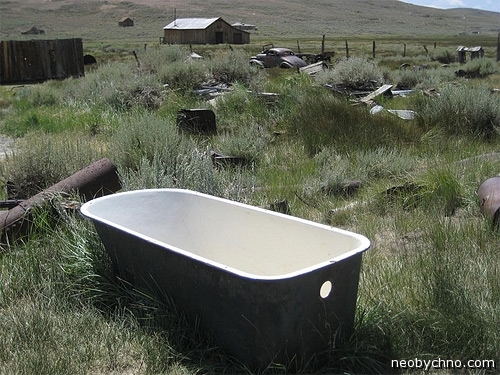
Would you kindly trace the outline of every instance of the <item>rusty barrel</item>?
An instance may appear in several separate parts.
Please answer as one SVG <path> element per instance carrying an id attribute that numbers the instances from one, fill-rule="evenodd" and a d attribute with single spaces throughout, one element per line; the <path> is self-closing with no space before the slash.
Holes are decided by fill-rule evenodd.
<path id="1" fill-rule="evenodd" d="M 492 221 L 492 225 L 495 227 L 499 225 L 500 213 L 500 178 L 499 176 L 493 177 L 486 180 L 478 187 L 477 194 L 479 199 L 479 203 L 481 211 L 485 216 L 487 218 Z"/>

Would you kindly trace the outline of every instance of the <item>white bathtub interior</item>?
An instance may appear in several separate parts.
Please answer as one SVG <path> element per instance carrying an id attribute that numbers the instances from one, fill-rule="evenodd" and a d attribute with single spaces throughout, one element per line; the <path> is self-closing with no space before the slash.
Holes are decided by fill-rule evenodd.
<path id="1" fill-rule="evenodd" d="M 278 277 L 289 274 L 303 272 L 329 262 L 333 262 L 344 257 L 348 254 L 366 250 L 369 246 L 368 240 L 363 236 L 299 219 L 286 216 L 189 191 L 169 189 L 150 189 L 116 194 L 96 199 L 83 206 L 82 212 L 92 218 L 164 244 L 169 248 L 174 247 L 190 255 L 194 255 L 216 263 L 219 267 L 228 268 L 259 277 Z"/>

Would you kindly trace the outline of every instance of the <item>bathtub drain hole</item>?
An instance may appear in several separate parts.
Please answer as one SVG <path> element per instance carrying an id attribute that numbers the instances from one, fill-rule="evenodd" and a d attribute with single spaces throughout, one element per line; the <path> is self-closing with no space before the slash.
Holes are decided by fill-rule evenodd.
<path id="1" fill-rule="evenodd" d="M 327 298 L 330 294 L 332 290 L 332 283 L 329 281 L 325 281 L 322 285 L 320 289 L 320 294 L 321 298 Z"/>

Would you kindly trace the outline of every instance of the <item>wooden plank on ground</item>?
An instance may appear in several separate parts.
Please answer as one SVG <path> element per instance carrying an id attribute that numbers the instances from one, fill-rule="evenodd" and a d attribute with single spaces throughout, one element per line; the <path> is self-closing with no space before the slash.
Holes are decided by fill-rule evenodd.
<path id="1" fill-rule="evenodd" d="M 299 68 L 300 72 L 306 73 L 309 75 L 313 75 L 318 73 L 324 70 L 328 69 L 328 65 L 325 62 L 322 61 L 315 63 Z"/>
<path id="2" fill-rule="evenodd" d="M 376 97 L 386 92 L 392 88 L 393 86 L 394 85 L 385 84 L 376 90 L 365 96 L 360 99 L 361 102 L 366 103 L 372 100 Z"/>

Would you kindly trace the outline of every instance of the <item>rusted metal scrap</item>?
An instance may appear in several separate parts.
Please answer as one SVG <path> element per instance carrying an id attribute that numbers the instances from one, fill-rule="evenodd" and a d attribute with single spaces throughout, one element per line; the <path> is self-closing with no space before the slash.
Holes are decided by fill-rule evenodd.
<path id="1" fill-rule="evenodd" d="M 215 114 L 212 110 L 208 109 L 183 109 L 177 112 L 177 125 L 179 130 L 194 134 L 198 134 L 213 135 L 217 133 L 216 128 L 216 119 Z"/>
<path id="2" fill-rule="evenodd" d="M 498 228 L 500 223 L 500 177 L 492 177 L 483 182 L 478 188 L 477 193 L 479 199 L 479 203 L 481 211 L 486 218 L 492 221 L 492 227 Z"/>
<path id="3" fill-rule="evenodd" d="M 281 213 L 289 215 L 291 215 L 291 206 L 287 199 L 279 201 L 279 200 L 270 203 L 269 208 L 270 210 Z"/>
<path id="4" fill-rule="evenodd" d="M 3 243 L 7 239 L 11 239 L 21 237 L 27 233 L 31 223 L 30 216 L 33 208 L 42 205 L 48 201 L 56 194 L 76 192 L 85 200 L 91 199 L 97 196 L 101 196 L 116 192 L 121 189 L 120 181 L 116 166 L 111 163 L 109 159 L 104 158 L 79 171 L 67 178 L 26 200 L 20 201 L 18 205 L 8 210 L 0 213 L 0 237 Z"/>
<path id="5" fill-rule="evenodd" d="M 41 35 L 45 34 L 45 31 L 37 28 L 38 27 L 33 26 L 28 30 L 20 33 L 23 35 Z"/>
<path id="6" fill-rule="evenodd" d="M 415 111 L 409 110 L 402 110 L 386 109 L 382 106 L 378 105 L 374 105 L 370 110 L 370 113 L 373 115 L 386 111 L 395 115 L 404 120 L 411 120 L 415 119 L 416 115 Z"/>
<path id="7" fill-rule="evenodd" d="M 315 75 L 321 72 L 329 69 L 327 63 L 323 61 L 318 61 L 320 62 L 313 63 L 308 65 L 304 67 L 299 67 L 299 72 L 308 74 L 309 75 Z"/>
<path id="8" fill-rule="evenodd" d="M 15 207 L 21 203 L 23 202 L 23 200 L 13 199 L 6 199 L 8 200 L 0 201 L 0 209 L 10 209 Z"/>
<path id="9" fill-rule="evenodd" d="M 234 156 L 224 155 L 213 150 L 211 150 L 210 155 L 214 166 L 219 167 L 243 167 L 248 165 L 252 162 L 247 158 L 239 156 Z"/>

